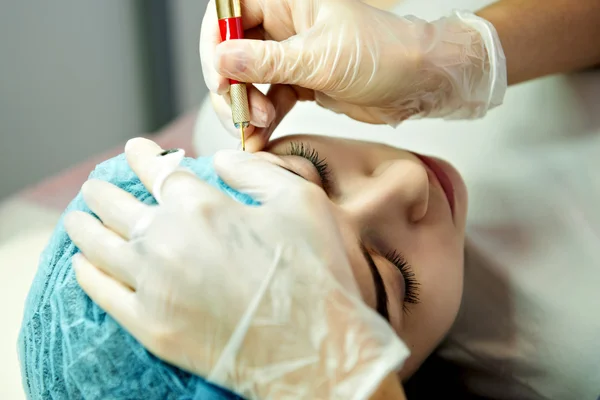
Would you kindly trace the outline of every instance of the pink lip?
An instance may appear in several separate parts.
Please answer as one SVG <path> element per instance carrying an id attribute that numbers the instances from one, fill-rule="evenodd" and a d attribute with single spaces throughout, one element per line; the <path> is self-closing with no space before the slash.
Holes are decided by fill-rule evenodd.
<path id="1" fill-rule="evenodd" d="M 435 176 L 440 184 L 447 198 L 452 214 L 454 214 L 455 200 L 454 191 L 454 187 L 451 180 L 448 175 L 443 168 L 435 159 L 425 156 L 419 154 L 415 154 Z"/>

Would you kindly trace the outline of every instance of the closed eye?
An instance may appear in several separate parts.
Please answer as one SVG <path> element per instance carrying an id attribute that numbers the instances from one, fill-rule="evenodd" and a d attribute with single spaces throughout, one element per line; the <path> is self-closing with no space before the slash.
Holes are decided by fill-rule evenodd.
<path id="1" fill-rule="evenodd" d="M 419 290 L 420 284 L 417 280 L 413 270 L 401 253 L 393 249 L 384 256 L 401 274 L 403 278 L 405 288 L 403 302 L 403 312 L 408 313 L 409 311 L 408 304 L 417 304 L 420 302 L 419 295 Z"/>
<path id="2" fill-rule="evenodd" d="M 332 172 L 324 157 L 323 159 L 316 150 L 306 143 L 298 142 L 290 142 L 288 150 L 286 154 L 292 156 L 298 156 L 304 158 L 312 163 L 316 170 L 321 180 L 321 185 L 326 193 L 330 194 L 333 187 L 332 182 Z"/>
<path id="3" fill-rule="evenodd" d="M 378 269 L 372 257 L 362 242 L 359 243 L 359 244 L 364 257 L 370 269 L 374 283 L 376 298 L 376 311 L 384 318 L 389 322 L 390 322 L 389 312 L 388 307 L 388 297 L 384 282 Z"/>

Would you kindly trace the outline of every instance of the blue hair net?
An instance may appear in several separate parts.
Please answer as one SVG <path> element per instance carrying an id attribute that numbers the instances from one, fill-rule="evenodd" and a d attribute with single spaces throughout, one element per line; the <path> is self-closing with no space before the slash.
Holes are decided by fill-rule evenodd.
<path id="1" fill-rule="evenodd" d="M 78 251 L 66 233 L 63 222 L 64 213 L 40 259 L 39 267 L 26 300 L 23 320 L 18 342 L 18 348 L 24 388 L 29 399 L 130 399 L 159 400 L 237 399 L 241 398 L 198 377 L 161 361 L 152 355 L 108 315 L 89 299 L 77 284 L 70 259 Z M 129 167 L 123 154 L 97 166 L 89 177 L 110 182 L 132 194 L 145 204 L 156 204 L 154 199 Z M 196 173 L 199 177 L 245 204 L 256 204 L 250 197 L 236 192 L 219 179 L 212 167 L 212 160 L 208 158 L 192 159 L 186 157 L 181 164 Z M 92 214 L 79 193 L 68 207 L 65 213 L 78 210 Z"/>

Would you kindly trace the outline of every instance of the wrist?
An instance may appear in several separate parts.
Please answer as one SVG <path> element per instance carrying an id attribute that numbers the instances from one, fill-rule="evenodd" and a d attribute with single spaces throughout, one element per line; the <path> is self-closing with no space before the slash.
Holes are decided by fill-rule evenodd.
<path id="1" fill-rule="evenodd" d="M 424 104 L 420 116 L 453 119 L 474 119 L 483 117 L 488 110 L 502 104 L 506 87 L 506 61 L 495 29 L 490 23 L 468 12 L 456 12 L 451 16 L 429 23 L 422 38 L 421 47 L 422 51 L 420 63 L 421 78 L 425 83 L 424 87 L 428 103 Z"/>

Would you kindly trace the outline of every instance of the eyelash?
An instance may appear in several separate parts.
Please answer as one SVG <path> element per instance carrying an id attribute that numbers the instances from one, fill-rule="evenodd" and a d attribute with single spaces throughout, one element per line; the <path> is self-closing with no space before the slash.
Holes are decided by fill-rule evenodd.
<path id="1" fill-rule="evenodd" d="M 317 171 L 322 182 L 325 192 L 328 192 L 331 173 L 330 169 L 325 159 L 320 157 L 318 152 L 307 144 L 299 142 L 291 142 L 289 146 L 288 155 L 303 157 L 312 163 Z"/>
<path id="2" fill-rule="evenodd" d="M 395 265 L 396 267 L 401 273 L 405 282 L 405 293 L 403 307 L 405 313 L 409 312 L 407 304 L 417 304 L 420 302 L 418 294 L 420 284 L 417 280 L 411 266 L 406 261 L 402 255 L 395 251 L 392 251 L 387 254 L 385 258 Z"/>

